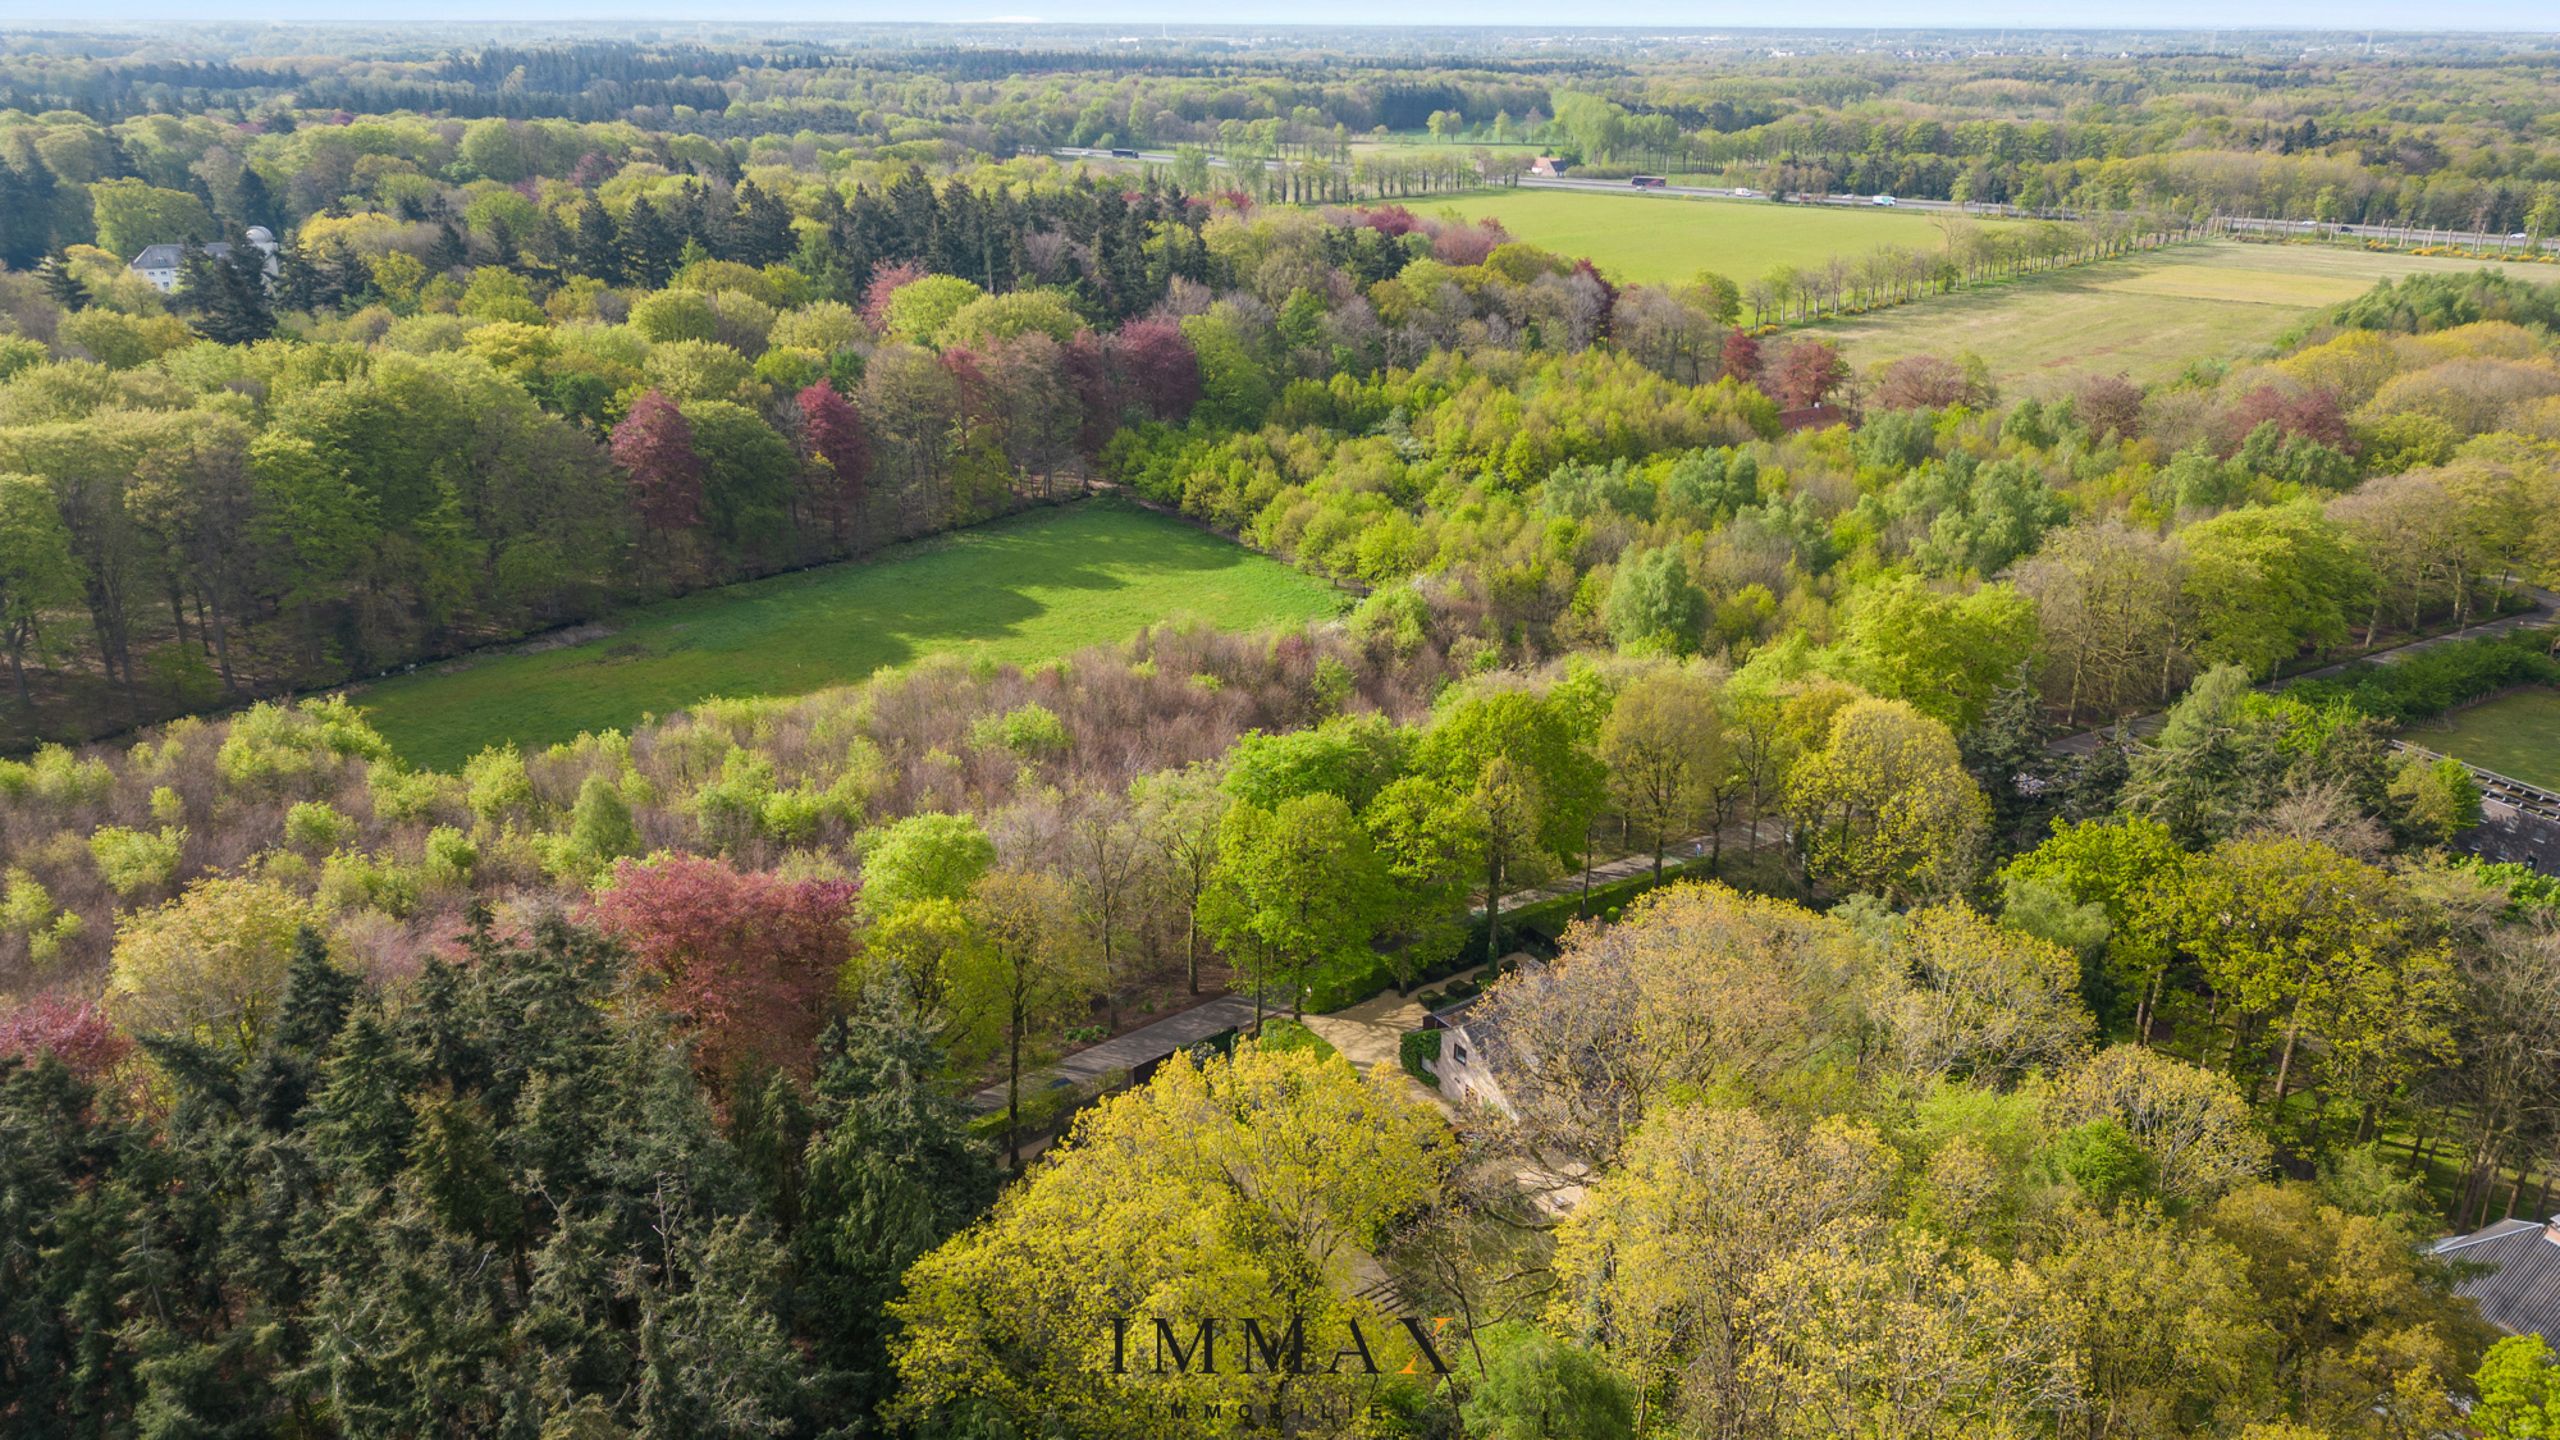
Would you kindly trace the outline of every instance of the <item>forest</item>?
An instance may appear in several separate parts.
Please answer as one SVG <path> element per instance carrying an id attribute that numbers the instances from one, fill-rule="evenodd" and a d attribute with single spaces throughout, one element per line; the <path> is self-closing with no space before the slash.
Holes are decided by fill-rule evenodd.
<path id="1" fill-rule="evenodd" d="M 2478 855 L 2482 778 L 2400 736 L 2480 699 L 2560 687 L 2560 287 L 2530 261 L 2389 281 L 2266 346 L 2147 384 L 2086 368 L 2003 389 L 1981 355 L 1917 354 L 1858 371 L 1807 321 L 2175 243 L 2197 211 L 2421 213 L 2440 225 L 2556 228 L 2544 59 L 2456 49 L 2325 61 L 2064 51 L 1893 63 L 1873 54 L 1254 55 L 910 48 L 771 40 L 137 50 L 116 39 L 0 41 L 0 1263 L 0 1434 L 1094 1437 L 1307 1433 L 1448 1440 L 2539 1437 L 2560 1422 L 2560 1359 L 2486 1323 L 2430 1240 L 2551 1210 L 2560 1163 L 2560 880 Z M 1040 665 L 927 657 L 841 688 L 672 703 L 645 721 L 433 767 L 386 739 L 351 682 L 1049 506 L 1151 507 L 1343 588 L 1345 615 L 1242 632 L 1171 620 Z M 1378 156 L 1518 138 L 1582 157 L 1762 179 L 1776 166 L 2107 215 L 1944 237 L 1886 262 L 1636 285 L 1400 193 Z M 1223 996 L 1257 1018 L 1090 1091 L 1051 1067 Z M 1471 1000 L 1463 1030 L 1406 1028 L 1395 1063 L 1351 1064 L 1336 1019 Z M 1108 172 L 1043 153 L 1077 144 L 1178 146 L 1177 164 Z M 179 248 L 172 293 L 130 266 L 149 245 Z M 1499 1100 L 1449 1084 L 1468 1044 Z"/>

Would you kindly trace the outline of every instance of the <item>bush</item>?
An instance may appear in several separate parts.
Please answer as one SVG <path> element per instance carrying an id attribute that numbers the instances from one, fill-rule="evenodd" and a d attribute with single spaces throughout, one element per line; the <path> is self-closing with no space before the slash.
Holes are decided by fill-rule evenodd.
<path id="1" fill-rule="evenodd" d="M 293 848 L 315 854 L 335 850 L 354 834 L 355 826 L 353 820 L 325 801 L 310 801 L 294 804 L 286 816 L 284 832 L 286 841 Z"/>
<path id="2" fill-rule="evenodd" d="M 89 839 L 89 850 L 102 878 L 119 896 L 128 896 L 140 890 L 166 886 L 174 876 L 188 831 L 182 827 L 165 827 L 156 833 L 107 825 L 94 832 Z"/>
<path id="3" fill-rule="evenodd" d="M 1426 1062 L 1436 1063 L 1441 1052 L 1444 1031 L 1436 1029 L 1407 1031 L 1399 1040 L 1399 1058 L 1402 1068 L 1422 1082 L 1437 1088 L 1440 1082 L 1436 1074 L 1426 1068 Z"/>

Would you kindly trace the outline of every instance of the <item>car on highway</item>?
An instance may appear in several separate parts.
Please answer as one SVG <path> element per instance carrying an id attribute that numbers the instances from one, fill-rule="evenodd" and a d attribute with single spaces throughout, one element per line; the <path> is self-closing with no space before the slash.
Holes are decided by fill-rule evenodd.
<path id="1" fill-rule="evenodd" d="M 1747 187 L 1736 187 L 1731 193 L 1736 198 L 1756 198 L 1756 192 Z"/>
<path id="2" fill-rule="evenodd" d="M 1634 189 L 1660 189 L 1667 188 L 1667 178 L 1658 176 L 1636 175 L 1631 177 L 1629 183 Z"/>
<path id="3" fill-rule="evenodd" d="M 1875 195 L 1870 202 L 1873 206 L 1892 207 L 1897 205 L 1896 198 L 1890 195 Z"/>
<path id="4" fill-rule="evenodd" d="M 1112 158 L 1132 160 L 1140 158 L 1140 152 L 1133 148 L 1115 148 L 1110 151 Z"/>

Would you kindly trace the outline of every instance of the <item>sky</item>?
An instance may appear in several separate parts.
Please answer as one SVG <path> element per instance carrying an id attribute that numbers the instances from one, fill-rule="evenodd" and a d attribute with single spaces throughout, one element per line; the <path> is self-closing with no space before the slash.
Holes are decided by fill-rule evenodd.
<path id="1" fill-rule="evenodd" d="M 1388 8 L 1365 0 L 1094 0 L 1072 5 L 1036 0 L 638 0 L 381 0 L 354 6 L 342 0 L 0 0 L 0 29 L 14 22 L 254 21 L 341 26 L 405 21 L 541 23 L 545 21 L 906 22 L 1029 18 L 1058 23 L 1221 25 L 1622 25 L 1703 30 L 1734 26 L 1903 27 L 2398 29 L 2560 31 L 2560 6 L 2549 0 L 2470 0 L 2460 5 L 2420 6 L 2405 0 L 1915 0 L 1838 0 L 1816 7 L 1681 3 L 1677 0 L 1601 0 L 1562 8 L 1547 0 L 1410 0 Z"/>

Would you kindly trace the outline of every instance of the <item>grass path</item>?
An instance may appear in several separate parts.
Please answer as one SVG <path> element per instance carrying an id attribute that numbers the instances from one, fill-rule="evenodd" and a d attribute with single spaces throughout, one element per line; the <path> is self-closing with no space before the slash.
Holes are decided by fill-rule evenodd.
<path id="1" fill-rule="evenodd" d="M 1148 624 L 1184 616 L 1234 630 L 1301 622 L 1338 611 L 1343 596 L 1322 582 L 1197 528 L 1120 503 L 1098 501 L 1028 514 L 890 550 L 872 558 L 712 591 L 627 612 L 604 637 L 561 648 L 482 655 L 364 688 L 354 696 L 406 760 L 450 770 L 488 744 L 543 746 L 604 728 L 623 729 L 713 695 L 798 694 L 850 682 L 936 654 L 956 653 L 1000 663 L 1033 664 L 1130 636 Z"/>

